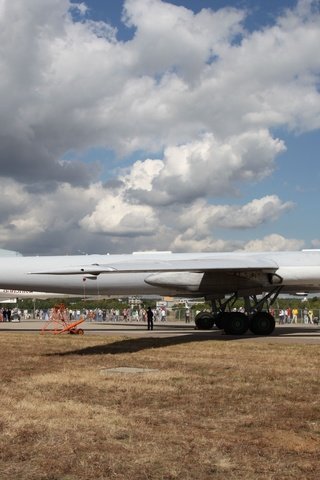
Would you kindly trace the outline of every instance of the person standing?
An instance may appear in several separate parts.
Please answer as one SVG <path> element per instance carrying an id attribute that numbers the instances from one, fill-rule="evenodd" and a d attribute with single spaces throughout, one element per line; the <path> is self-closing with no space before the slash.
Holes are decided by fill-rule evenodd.
<path id="1" fill-rule="evenodd" d="M 295 308 L 297 307 L 293 308 L 292 313 L 292 322 L 293 324 L 297 324 L 298 314 L 299 312 L 297 308 Z"/>
<path id="2" fill-rule="evenodd" d="M 289 323 L 289 325 L 292 321 L 292 311 L 291 307 L 288 307 L 286 310 L 287 319 L 287 323 Z"/>
<path id="3" fill-rule="evenodd" d="M 285 322 L 284 323 L 285 317 L 285 313 L 283 309 L 280 309 L 279 312 L 279 324 L 284 324 Z"/>
<path id="4" fill-rule="evenodd" d="M 153 313 L 151 307 L 148 307 L 147 312 L 147 318 L 148 330 L 153 330 Z"/>

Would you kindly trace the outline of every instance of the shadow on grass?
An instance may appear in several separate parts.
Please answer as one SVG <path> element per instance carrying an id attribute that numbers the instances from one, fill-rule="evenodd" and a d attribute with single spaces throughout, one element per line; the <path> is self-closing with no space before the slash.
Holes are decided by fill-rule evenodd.
<path id="1" fill-rule="evenodd" d="M 112 343 L 87 347 L 62 353 L 48 354 L 48 356 L 88 355 L 114 354 L 133 353 L 138 352 L 142 350 L 159 348 L 172 346 L 175 345 L 207 341 L 220 339 L 214 335 L 204 335 L 198 334 L 196 335 L 181 335 L 173 337 L 167 337 L 163 338 L 151 337 L 128 338 L 116 341 Z"/>
<path id="2" fill-rule="evenodd" d="M 88 355 L 115 354 L 133 353 L 148 349 L 168 347 L 181 344 L 186 344 L 195 342 L 220 341 L 231 341 L 249 339 L 262 339 L 271 341 L 279 337 L 291 339 L 302 338 L 314 337 L 320 334 L 319 327 L 313 328 L 300 326 L 288 328 L 279 326 L 278 325 L 272 335 L 265 337 L 258 337 L 250 333 L 240 336 L 226 335 L 220 330 L 207 331 L 202 333 L 198 332 L 193 334 L 180 335 L 161 338 L 157 337 L 149 337 L 127 338 L 110 343 L 101 345 L 97 345 L 61 353 L 49 354 L 49 356 Z"/>

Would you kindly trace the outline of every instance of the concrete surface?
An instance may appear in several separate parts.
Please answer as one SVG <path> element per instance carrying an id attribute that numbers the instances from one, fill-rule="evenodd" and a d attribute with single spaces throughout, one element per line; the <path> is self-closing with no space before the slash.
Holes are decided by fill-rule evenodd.
<path id="1" fill-rule="evenodd" d="M 148 331 L 146 324 L 140 323 L 126 323 L 92 322 L 86 321 L 78 326 L 83 329 L 86 335 L 100 334 L 117 336 L 122 335 L 132 337 L 151 337 L 161 337 L 192 336 L 196 340 L 204 337 L 210 339 L 224 341 L 236 340 L 241 341 L 251 341 L 284 342 L 320 344 L 320 326 L 314 325 L 294 325 L 290 324 L 286 325 L 277 325 L 273 334 L 266 337 L 255 336 L 249 332 L 245 335 L 239 336 L 233 336 L 225 335 L 223 331 L 219 330 L 214 330 L 207 331 L 195 330 L 194 325 L 181 322 L 177 322 L 155 323 L 153 331 Z M 0 333 L 6 333 L 15 332 L 39 334 L 45 322 L 41 320 L 22 320 L 19 322 L 0 322 Z"/>

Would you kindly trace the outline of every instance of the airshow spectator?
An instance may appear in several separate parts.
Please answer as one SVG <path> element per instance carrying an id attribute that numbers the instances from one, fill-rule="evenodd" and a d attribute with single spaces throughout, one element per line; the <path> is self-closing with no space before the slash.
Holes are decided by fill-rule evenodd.
<path id="1" fill-rule="evenodd" d="M 141 321 L 144 322 L 147 320 L 147 313 L 145 309 L 143 307 L 140 311 L 140 313 Z"/>
<path id="2" fill-rule="evenodd" d="M 279 312 L 279 324 L 284 324 L 285 318 L 285 313 L 283 309 L 280 309 Z"/>
<path id="3" fill-rule="evenodd" d="M 151 307 L 148 307 L 146 314 L 147 316 L 147 320 L 148 330 L 153 330 L 153 313 L 151 309 Z"/>
<path id="4" fill-rule="evenodd" d="M 287 323 L 291 323 L 292 317 L 291 319 L 292 315 L 292 311 L 290 307 L 289 306 L 286 310 L 286 317 L 287 317 L 286 319 Z"/>
<path id="5" fill-rule="evenodd" d="M 293 324 L 297 324 L 298 317 L 298 313 L 299 313 L 297 308 L 293 308 L 292 313 L 292 322 Z"/>

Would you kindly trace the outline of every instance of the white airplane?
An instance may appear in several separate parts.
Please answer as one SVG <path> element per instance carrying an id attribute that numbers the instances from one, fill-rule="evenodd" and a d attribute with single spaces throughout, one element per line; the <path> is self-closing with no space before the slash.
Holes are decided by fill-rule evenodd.
<path id="1" fill-rule="evenodd" d="M 279 293 L 312 292 L 320 292 L 320 250 L 307 250 L 299 252 L 258 252 L 196 253 L 146 252 L 125 255 L 96 255 L 29 257 L 0 257 L 0 287 L 7 289 L 33 290 L 74 295 L 117 295 L 121 296 L 140 295 L 174 295 L 190 297 L 203 297 L 212 302 L 212 313 L 200 311 L 195 320 L 198 329 L 210 329 L 215 324 L 229 334 L 243 334 L 249 329 L 256 335 L 268 335 L 274 331 L 275 321 L 268 308 L 276 299 Z M 246 313 L 231 311 L 236 298 L 243 298 Z"/>

